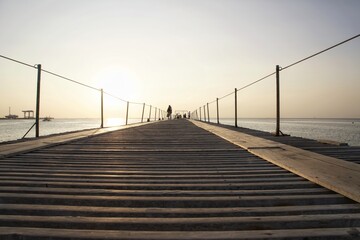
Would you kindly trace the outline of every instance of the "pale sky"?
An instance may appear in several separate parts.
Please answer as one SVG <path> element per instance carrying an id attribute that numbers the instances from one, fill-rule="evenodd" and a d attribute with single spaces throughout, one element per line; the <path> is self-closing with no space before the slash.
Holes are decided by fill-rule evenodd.
<path id="1" fill-rule="evenodd" d="M 274 72 L 276 65 L 285 66 L 360 33 L 360 0 L 142 0 L 0 0 L 0 54 L 31 64 L 41 64 L 44 69 L 104 90 L 123 99 L 134 102 L 150 104 L 165 109 L 171 104 L 174 110 L 194 110 L 268 74 Z M 360 118 L 360 37 L 352 41 L 312 59 L 281 72 L 281 117 L 313 117 Z M 100 93 L 43 73 L 42 78 L 42 96 L 41 115 L 59 117 L 99 117 Z M 22 116 L 21 110 L 35 109 L 36 70 L 0 58 L 0 117 L 8 115 L 8 107 L 12 108 L 12 113 Z M 239 105 L 239 117 L 275 117 L 275 76 L 238 93 Z M 123 117 L 125 104 L 110 97 L 105 97 L 105 113 L 110 117 Z M 233 95 L 220 101 L 221 117 L 233 117 Z M 131 107 L 133 117 L 141 117 L 139 104 L 136 111 Z M 209 106 L 214 117 L 214 103 Z"/>

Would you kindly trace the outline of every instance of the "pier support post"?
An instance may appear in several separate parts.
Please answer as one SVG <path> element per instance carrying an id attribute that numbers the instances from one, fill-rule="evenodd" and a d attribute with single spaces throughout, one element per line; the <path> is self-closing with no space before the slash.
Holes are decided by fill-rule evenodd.
<path id="1" fill-rule="evenodd" d="M 235 127 L 238 127 L 237 120 L 238 119 L 237 112 L 237 88 L 235 88 Z"/>
<path id="2" fill-rule="evenodd" d="M 209 111 L 209 103 L 207 103 L 207 110 L 208 122 L 210 122 Z"/>
<path id="3" fill-rule="evenodd" d="M 35 137 L 39 137 L 39 131 L 40 107 L 40 94 L 41 76 L 41 64 L 38 64 L 37 67 L 37 89 L 36 106 L 36 124 L 35 133 Z"/>
<path id="4" fill-rule="evenodd" d="M 280 78 L 280 66 L 278 65 L 276 65 L 276 130 L 275 135 L 278 136 L 280 135 L 280 82 L 279 84 Z"/>
<path id="5" fill-rule="evenodd" d="M 143 103 L 143 107 L 142 114 L 141 123 L 143 123 L 144 113 L 145 107 L 145 103 Z"/>
<path id="6" fill-rule="evenodd" d="M 126 117 L 126 125 L 128 125 L 128 118 L 129 104 L 129 100 L 127 103 Z"/>
<path id="7" fill-rule="evenodd" d="M 103 115 L 104 117 L 103 110 L 103 89 L 101 89 L 101 123 L 100 128 L 103 128 L 104 126 L 104 120 Z"/>
<path id="8" fill-rule="evenodd" d="M 219 124 L 219 107 L 218 100 L 220 99 L 216 98 L 217 114 L 217 124 Z"/>

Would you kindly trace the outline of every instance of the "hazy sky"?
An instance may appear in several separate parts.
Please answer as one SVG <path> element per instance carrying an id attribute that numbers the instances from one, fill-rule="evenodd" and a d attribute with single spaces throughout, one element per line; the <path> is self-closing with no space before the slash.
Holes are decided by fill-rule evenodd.
<path id="1" fill-rule="evenodd" d="M 45 69 L 92 86 L 100 88 L 123 99 L 135 102 L 151 104 L 166 109 L 168 104 L 172 104 L 174 110 L 193 110 L 229 93 L 274 71 L 276 65 L 286 66 L 300 59 L 360 33 L 360 0 L 153 0 L 0 0 L 0 54 L 31 64 L 39 64 Z M 360 37 L 350 42 L 322 55 L 281 72 L 281 83 L 282 117 L 360 117 Z M 49 115 L 56 117 L 98 117 L 100 96 L 97 92 L 42 73 L 42 116 Z M 21 110 L 35 109 L 36 70 L 0 58 L 0 113 L 2 117 L 8 113 L 8 107 L 12 106 L 12 113 L 22 115 Z M 271 77 L 239 93 L 239 117 L 275 117 L 275 78 Z M 125 104 L 108 96 L 105 100 L 105 108 L 108 116 L 123 117 Z M 221 117 L 230 117 L 233 113 L 233 95 L 220 100 Z M 215 107 L 214 102 L 210 107 L 213 116 Z M 139 117 L 139 109 L 131 113 Z"/>

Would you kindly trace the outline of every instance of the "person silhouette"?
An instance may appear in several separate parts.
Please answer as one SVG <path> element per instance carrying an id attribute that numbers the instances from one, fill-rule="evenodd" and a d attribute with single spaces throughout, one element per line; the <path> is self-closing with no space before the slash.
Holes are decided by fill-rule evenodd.
<path id="1" fill-rule="evenodd" d="M 169 105 L 167 109 L 167 118 L 170 119 L 171 119 L 172 109 L 171 105 Z"/>

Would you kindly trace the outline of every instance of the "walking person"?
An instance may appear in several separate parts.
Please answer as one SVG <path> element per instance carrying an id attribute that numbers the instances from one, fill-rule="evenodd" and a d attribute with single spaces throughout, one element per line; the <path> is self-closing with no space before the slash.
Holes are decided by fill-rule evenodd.
<path id="1" fill-rule="evenodd" d="M 169 105 L 167 109 L 167 118 L 170 119 L 171 119 L 172 109 L 171 105 Z"/>

